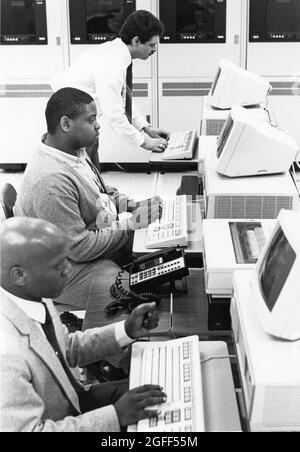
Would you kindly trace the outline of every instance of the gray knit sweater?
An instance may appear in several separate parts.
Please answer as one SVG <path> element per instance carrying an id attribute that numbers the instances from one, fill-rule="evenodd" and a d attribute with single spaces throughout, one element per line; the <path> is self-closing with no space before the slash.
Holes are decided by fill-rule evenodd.
<path id="1" fill-rule="evenodd" d="M 118 228 L 118 221 L 112 226 L 99 225 L 98 215 L 102 207 L 98 189 L 92 187 L 71 165 L 58 159 L 55 155 L 51 156 L 40 147 L 32 156 L 24 174 L 24 178 L 18 194 L 14 213 L 19 216 L 25 216 L 38 218 L 50 221 L 60 227 L 67 233 L 71 240 L 70 258 L 76 262 L 87 262 L 115 251 L 124 246 L 132 232 Z M 108 193 L 118 209 L 118 205 L 127 205 L 127 197 L 118 193 L 114 188 L 106 187 Z"/>

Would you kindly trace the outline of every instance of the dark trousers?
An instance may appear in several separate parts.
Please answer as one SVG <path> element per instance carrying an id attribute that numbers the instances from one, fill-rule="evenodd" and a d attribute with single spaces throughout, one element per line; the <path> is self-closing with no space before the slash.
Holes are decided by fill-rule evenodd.
<path id="1" fill-rule="evenodd" d="M 94 384 L 88 392 L 82 392 L 78 394 L 80 407 L 82 413 L 90 412 L 91 411 L 108 405 L 115 404 L 120 398 L 123 394 L 129 390 L 129 383 L 127 379 L 123 380 L 113 382 Z"/>

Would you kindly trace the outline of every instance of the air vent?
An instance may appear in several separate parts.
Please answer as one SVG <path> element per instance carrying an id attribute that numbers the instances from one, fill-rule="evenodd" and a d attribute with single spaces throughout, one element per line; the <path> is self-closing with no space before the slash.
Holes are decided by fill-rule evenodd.
<path id="1" fill-rule="evenodd" d="M 187 82 L 172 82 L 168 83 L 162 83 L 162 93 L 164 97 L 185 97 L 183 96 L 190 97 L 202 97 L 208 95 L 209 91 L 210 91 L 211 83 Z"/>
<path id="2" fill-rule="evenodd" d="M 52 94 L 52 90 L 50 85 L 46 84 L 27 84 L 29 85 L 23 84 L 0 84 L 0 97 L 7 97 L 11 98 L 24 97 L 50 97 Z"/>
<path id="3" fill-rule="evenodd" d="M 263 414 L 263 426 L 267 428 L 277 427 L 294 428 L 299 427 L 300 411 L 300 391 L 299 387 L 283 387 L 279 389 L 278 386 L 274 388 L 270 387 L 265 390 L 265 400 Z"/>
<path id="4" fill-rule="evenodd" d="M 293 82 L 271 82 L 272 87 L 272 91 L 270 93 L 271 96 L 290 96 L 295 95 L 295 85 L 295 81 Z M 298 85 L 298 91 L 296 90 L 298 93 L 299 91 L 299 84 L 300 83 L 296 82 L 296 88 L 297 88 Z"/>
<path id="5" fill-rule="evenodd" d="M 220 135 L 220 133 L 225 123 L 225 120 L 206 120 L 206 131 L 205 135 L 212 136 L 216 136 Z"/>
<path id="6" fill-rule="evenodd" d="M 148 84 L 146 83 L 133 83 L 133 89 L 132 94 L 133 92 L 133 97 L 142 97 L 146 98 L 149 97 L 149 93 Z"/>
<path id="7" fill-rule="evenodd" d="M 292 210 L 293 206 L 293 199 L 290 197 L 280 197 L 242 196 L 217 196 L 215 199 L 215 218 L 238 218 L 245 219 L 249 218 L 272 219 L 276 219 L 281 209 Z"/>

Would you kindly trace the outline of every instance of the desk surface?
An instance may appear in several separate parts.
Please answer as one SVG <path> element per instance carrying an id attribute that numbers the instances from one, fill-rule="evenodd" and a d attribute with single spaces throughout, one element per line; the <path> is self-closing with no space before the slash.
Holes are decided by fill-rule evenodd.
<path id="1" fill-rule="evenodd" d="M 126 195 L 130 198 L 132 198 L 137 201 L 143 200 L 156 195 L 156 189 L 159 175 L 156 173 L 137 172 L 131 173 L 125 172 L 116 171 L 112 172 L 102 172 L 103 179 L 106 185 L 117 188 L 119 192 Z"/>
<path id="2" fill-rule="evenodd" d="M 174 305 L 172 318 L 173 322 L 173 330 L 176 337 L 184 336 L 196 334 L 203 340 L 207 340 L 219 338 L 226 338 L 231 339 L 231 335 L 229 331 L 210 331 L 208 328 L 208 303 L 205 288 L 203 271 L 196 269 L 192 269 L 189 276 L 187 277 L 188 293 L 173 292 Z M 105 326 L 110 323 L 121 321 L 126 319 L 128 314 L 127 311 L 118 313 L 113 316 L 107 317 L 103 315 L 103 305 L 98 303 L 94 302 L 87 305 L 83 328 L 86 329 Z M 163 285 L 158 292 L 163 300 L 159 308 L 160 320 L 158 328 L 152 331 L 159 335 L 160 332 L 168 331 L 170 327 L 170 290 L 169 285 Z M 178 291 L 181 287 L 180 282 L 176 282 L 176 288 Z"/>
<path id="3" fill-rule="evenodd" d="M 229 359 L 225 358 L 228 354 L 228 349 L 225 342 L 200 342 L 200 353 L 201 361 L 206 361 L 201 364 L 202 376 L 203 397 L 205 421 L 205 432 L 237 432 L 242 431 L 239 415 L 238 405 L 237 404 Z M 224 356 L 225 359 L 209 359 L 215 357 L 220 357 Z"/>
<path id="4" fill-rule="evenodd" d="M 174 292 L 173 318 L 173 330 L 175 336 L 187 336 L 197 334 L 202 342 L 200 342 L 200 350 L 201 360 L 209 360 L 202 363 L 202 378 L 205 419 L 205 428 L 207 432 L 232 431 L 241 431 L 241 427 L 230 361 L 226 358 L 229 354 L 228 349 L 225 342 L 217 342 L 217 338 L 228 339 L 231 343 L 231 333 L 227 331 L 209 331 L 208 326 L 208 307 L 203 274 L 201 270 L 192 269 L 187 279 L 188 287 L 188 294 Z M 103 318 L 103 308 L 94 302 L 88 304 L 84 321 L 83 329 L 104 326 L 109 323 L 125 320 L 128 314 L 124 313 L 119 313 L 112 317 Z M 158 328 L 152 332 L 156 333 L 156 339 L 168 339 L 164 332 L 170 329 L 170 307 L 169 288 L 166 284 L 161 292 L 162 302 L 159 308 L 160 320 Z M 224 356 L 225 359 L 209 359 Z"/>

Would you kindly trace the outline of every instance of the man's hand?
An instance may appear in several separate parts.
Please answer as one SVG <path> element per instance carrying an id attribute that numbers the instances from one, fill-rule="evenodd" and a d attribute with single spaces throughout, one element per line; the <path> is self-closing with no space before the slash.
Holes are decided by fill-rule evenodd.
<path id="1" fill-rule="evenodd" d="M 115 403 L 115 407 L 119 420 L 120 426 L 123 427 L 137 423 L 139 420 L 159 415 L 159 409 L 147 410 L 147 407 L 164 403 L 167 397 L 160 386 L 152 385 L 144 385 L 144 386 L 131 390 L 126 393 Z"/>
<path id="2" fill-rule="evenodd" d="M 127 211 L 131 213 L 142 205 L 145 204 L 149 205 L 148 206 L 148 211 L 150 207 L 151 209 L 151 204 L 154 205 L 156 204 L 154 203 L 158 203 L 160 207 L 162 206 L 163 202 L 162 198 L 159 196 L 155 196 L 145 200 L 139 201 L 130 200 L 127 205 Z"/>
<path id="3" fill-rule="evenodd" d="M 128 221 L 129 227 L 133 230 L 145 228 L 150 224 L 161 218 L 162 213 L 161 202 L 159 197 L 156 197 L 137 203 L 138 207 L 132 212 L 132 217 Z"/>
<path id="4" fill-rule="evenodd" d="M 147 150 L 154 152 L 164 152 L 168 144 L 167 140 L 163 138 L 150 138 L 149 136 L 145 135 L 145 142 L 140 146 Z"/>
<path id="5" fill-rule="evenodd" d="M 146 127 L 143 129 L 145 133 L 146 133 L 152 138 L 162 138 L 166 140 L 169 140 L 170 138 L 170 132 L 167 131 L 162 129 L 155 129 L 151 127 Z"/>
<path id="6" fill-rule="evenodd" d="M 149 331 L 157 327 L 159 319 L 156 302 L 141 304 L 135 308 L 127 318 L 125 322 L 125 332 L 130 338 L 135 339 L 147 336 L 149 333 Z"/>

